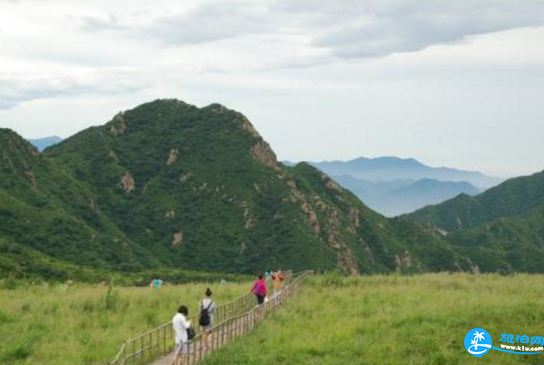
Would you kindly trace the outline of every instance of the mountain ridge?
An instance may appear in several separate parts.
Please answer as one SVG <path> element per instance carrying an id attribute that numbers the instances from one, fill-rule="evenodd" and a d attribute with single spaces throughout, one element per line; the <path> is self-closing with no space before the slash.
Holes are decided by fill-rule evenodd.
<path id="1" fill-rule="evenodd" d="M 438 234 L 404 218 L 390 220 L 371 210 L 324 173 L 307 164 L 287 167 L 278 162 L 274 152 L 245 116 L 218 104 L 200 108 L 172 99 L 160 99 L 119 113 L 104 125 L 87 129 L 36 155 L 38 162 L 30 166 L 36 178 L 36 187 L 28 182 L 2 186 L 0 197 L 0 237 L 64 261 L 100 268 L 114 267 L 129 271 L 157 267 L 252 273 L 266 268 L 317 269 L 340 269 L 347 273 L 447 270 L 469 269 L 468 259 L 455 252 Z M 13 174 L 10 170 L 2 170 L 3 175 Z"/>
<path id="2" fill-rule="evenodd" d="M 394 156 L 383 156 L 381 157 L 371 158 L 361 157 L 345 161 L 341 160 L 337 160 L 317 162 L 308 162 L 312 165 L 332 176 L 350 175 L 356 178 L 376 182 L 407 179 L 412 180 L 419 180 L 425 178 L 430 178 L 441 181 L 468 182 L 480 189 L 487 189 L 503 181 L 497 178 L 487 176 L 478 171 L 461 170 L 449 167 L 433 167 L 426 165 L 414 158 L 402 158 Z M 288 165 L 293 163 L 287 161 Z"/>
<path id="3" fill-rule="evenodd" d="M 470 228 L 502 218 L 506 218 L 527 213 L 540 205 L 544 204 L 544 171 L 529 175 L 510 179 L 480 194 L 473 197 L 462 195 L 437 205 L 423 208 L 409 215 L 411 219 L 420 222 L 433 224 L 447 231 L 457 231 Z"/>

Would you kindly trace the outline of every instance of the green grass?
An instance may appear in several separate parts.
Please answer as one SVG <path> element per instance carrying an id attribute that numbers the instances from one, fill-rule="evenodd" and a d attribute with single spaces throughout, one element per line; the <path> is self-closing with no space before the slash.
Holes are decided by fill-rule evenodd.
<path id="1" fill-rule="evenodd" d="M 198 303 L 208 285 L 214 290 L 214 298 L 218 303 L 233 299 L 247 292 L 250 283 L 232 283 L 222 286 L 202 283 L 177 286 L 166 286 L 157 291 L 148 288 L 126 287 L 115 287 L 113 295 L 107 296 L 107 288 L 81 284 L 75 284 L 70 286 L 57 284 L 29 285 L 18 286 L 14 290 L 0 289 L 0 364 L 29 364 L 52 365 L 95 364 L 109 360 L 115 355 L 124 341 L 140 334 L 170 320 L 179 305 L 184 303 L 189 305 L 191 315 L 197 312 Z"/>
<path id="2" fill-rule="evenodd" d="M 541 320 L 544 316 L 544 276 L 519 275 L 508 277 L 493 275 L 472 276 L 468 275 L 429 274 L 420 276 L 377 276 L 344 278 L 333 275 L 314 277 L 304 288 L 295 299 L 275 313 L 251 334 L 217 352 L 205 361 L 204 365 L 254 365 L 309 364 L 313 365 L 344 364 L 454 364 L 541 364 L 543 355 L 521 355 L 505 353 L 493 350 L 481 358 L 475 358 L 465 350 L 463 342 L 468 331 L 474 328 L 483 328 L 491 334 L 494 346 L 500 346 L 501 333 L 542 337 L 544 330 Z"/>

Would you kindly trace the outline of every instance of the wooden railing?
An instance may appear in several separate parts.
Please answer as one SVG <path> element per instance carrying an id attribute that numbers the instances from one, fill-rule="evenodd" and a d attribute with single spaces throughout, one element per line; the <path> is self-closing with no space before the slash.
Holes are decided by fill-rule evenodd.
<path id="1" fill-rule="evenodd" d="M 201 361 L 206 355 L 251 331 L 257 324 L 265 319 L 269 313 L 276 309 L 287 300 L 296 294 L 303 279 L 307 276 L 313 273 L 310 271 L 306 271 L 293 276 L 291 282 L 284 286 L 281 292 L 260 306 L 256 306 L 254 299 L 250 309 L 243 313 L 231 317 L 219 323 L 212 328 L 212 333 L 206 337 L 203 333 L 199 333 L 193 340 L 189 341 L 185 350 L 173 356 L 170 364 L 175 361 L 185 365 L 194 365 Z"/>
<path id="2" fill-rule="evenodd" d="M 270 300 L 261 306 L 257 308 L 254 295 L 249 293 L 231 301 L 218 305 L 214 313 L 214 321 L 215 325 L 212 329 L 213 335 L 209 336 L 210 342 L 209 346 L 203 343 L 203 334 L 198 332 L 195 338 L 188 343 L 189 351 L 186 361 L 191 364 L 204 356 L 208 351 L 222 346 L 252 328 L 272 310 L 296 293 L 301 279 L 312 272 L 306 271 L 297 274 L 287 271 L 283 286 L 283 290 L 277 297 Z M 144 365 L 173 352 L 174 348 L 174 334 L 171 322 L 169 322 L 124 343 L 112 361 L 105 364 L 109 365 Z M 188 317 L 198 331 L 198 314 Z M 241 319 L 245 326 L 243 329 L 236 319 Z"/>

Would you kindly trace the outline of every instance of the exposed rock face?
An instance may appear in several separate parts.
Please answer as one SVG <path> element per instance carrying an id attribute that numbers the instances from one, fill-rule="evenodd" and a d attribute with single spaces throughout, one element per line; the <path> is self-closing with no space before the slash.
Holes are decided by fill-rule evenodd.
<path id="1" fill-rule="evenodd" d="M 257 160 L 267 165 L 275 168 L 279 168 L 279 164 L 277 158 L 275 154 L 270 147 L 268 143 L 263 140 L 259 140 L 251 149 L 252 156 Z"/>
<path id="2" fill-rule="evenodd" d="M 358 275 L 359 271 L 358 266 L 355 255 L 351 250 L 345 248 L 337 252 L 338 257 L 339 265 L 347 274 L 352 275 Z"/>
<path id="3" fill-rule="evenodd" d="M 334 190 L 340 193 L 342 193 L 343 190 L 342 189 L 336 182 L 326 175 L 324 174 L 322 174 L 322 178 L 325 183 L 325 187 L 331 190 Z"/>
<path id="4" fill-rule="evenodd" d="M 350 209 L 350 214 L 351 224 L 349 228 L 354 234 L 360 226 L 360 220 L 359 211 L 356 209 L 352 209 L 354 208 Z"/>
<path id="5" fill-rule="evenodd" d="M 251 214 L 247 205 L 247 203 L 244 203 L 243 206 L 244 211 L 243 214 L 244 219 L 245 223 L 245 229 L 250 229 L 255 226 L 254 220 Z"/>
<path id="6" fill-rule="evenodd" d="M 37 182 L 33 171 L 30 169 L 31 170 L 27 170 L 25 173 L 27 177 L 30 181 L 34 190 L 35 189 L 37 188 Z"/>
<path id="7" fill-rule="evenodd" d="M 477 264 L 476 264 L 469 259 L 471 258 L 467 258 L 468 261 L 470 265 L 471 271 L 474 275 L 480 274 L 480 270 Z"/>
<path id="8" fill-rule="evenodd" d="M 179 180 L 182 184 L 186 182 L 188 180 L 193 176 L 191 173 L 187 173 L 180 176 Z"/>
<path id="9" fill-rule="evenodd" d="M 396 270 L 399 271 L 412 268 L 414 266 L 414 262 L 412 257 L 410 253 L 406 250 L 403 254 L 399 255 L 395 255 L 395 262 Z"/>
<path id="10" fill-rule="evenodd" d="M 117 156 L 115 152 L 112 150 L 110 150 L 108 156 L 109 158 L 115 162 L 118 162 L 119 161 Z"/>
<path id="11" fill-rule="evenodd" d="M 127 171 L 122 178 L 118 186 L 122 189 L 127 193 L 129 193 L 135 189 L 135 182 L 131 174 Z"/>
<path id="12" fill-rule="evenodd" d="M 172 246 L 175 247 L 180 245 L 183 241 L 183 232 L 180 230 L 173 235 Z"/>
<path id="13" fill-rule="evenodd" d="M 170 151 L 166 164 L 169 166 L 173 164 L 177 161 L 179 153 L 179 150 L 177 149 L 172 148 Z"/>
<path id="14" fill-rule="evenodd" d="M 123 113 L 118 113 L 113 119 L 111 123 L 110 132 L 112 134 L 115 136 L 124 134 L 127 130 L 127 128 L 123 115 Z"/>
<path id="15" fill-rule="evenodd" d="M 340 232 L 339 212 L 336 208 L 330 207 L 328 209 L 328 244 L 336 250 L 338 261 L 338 265 L 346 274 L 355 275 L 359 273 L 359 267 L 355 255 L 342 238 Z"/>
<path id="16" fill-rule="evenodd" d="M 247 132 L 253 137 L 257 139 L 261 139 L 261 137 L 257 130 L 254 127 L 249 121 L 247 118 L 243 117 L 242 122 L 242 129 Z"/>
<path id="17" fill-rule="evenodd" d="M 314 235 L 319 238 L 321 232 L 321 228 L 316 214 L 308 203 L 307 204 L 306 202 L 302 204 L 302 209 L 303 211 L 306 215 L 308 221 L 312 227 Z"/>

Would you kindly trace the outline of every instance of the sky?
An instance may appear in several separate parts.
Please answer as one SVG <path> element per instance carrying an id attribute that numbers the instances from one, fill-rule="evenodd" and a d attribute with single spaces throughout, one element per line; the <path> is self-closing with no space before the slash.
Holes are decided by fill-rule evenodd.
<path id="1" fill-rule="evenodd" d="M 384 156 L 414 157 L 432 166 L 450 166 L 478 171 L 504 178 L 544 170 L 544 0 L 353 0 L 331 1 L 301 0 L 114 0 L 0 0 L 0 127 L 11 128 L 28 139 L 54 135 L 67 137 L 87 127 L 107 123 L 118 112 L 158 98 L 177 98 L 200 107 L 216 102 L 245 114 L 275 150 L 280 160 L 312 161 Z"/>

